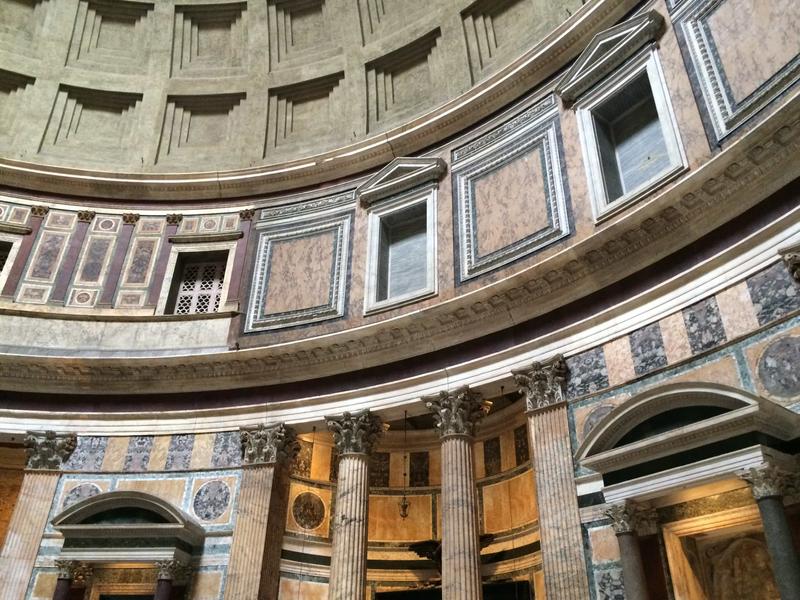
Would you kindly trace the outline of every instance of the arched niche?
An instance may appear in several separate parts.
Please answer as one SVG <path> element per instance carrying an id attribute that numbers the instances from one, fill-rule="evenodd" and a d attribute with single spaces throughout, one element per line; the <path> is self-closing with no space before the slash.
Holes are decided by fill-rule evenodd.
<path id="1" fill-rule="evenodd" d="M 135 491 L 115 491 L 97 495 L 83 500 L 65 509 L 52 520 L 53 527 L 65 537 L 60 558 L 89 562 L 150 562 L 175 559 L 187 563 L 195 549 L 203 547 L 204 529 L 188 515 L 169 503 L 153 495 Z"/>
<path id="2" fill-rule="evenodd" d="M 786 451 L 790 442 L 800 438 L 800 416 L 772 402 L 749 393 L 726 386 L 702 383 L 679 383 L 654 388 L 626 400 L 602 418 L 577 449 L 577 458 L 580 466 L 603 475 L 605 499 L 610 500 L 636 496 L 640 499 L 687 485 L 709 482 L 729 477 L 737 470 L 747 468 Z"/>

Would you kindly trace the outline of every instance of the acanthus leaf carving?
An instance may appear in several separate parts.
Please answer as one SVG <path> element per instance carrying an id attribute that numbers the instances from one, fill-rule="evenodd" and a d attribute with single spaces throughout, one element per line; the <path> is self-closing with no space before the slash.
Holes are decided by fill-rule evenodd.
<path id="1" fill-rule="evenodd" d="M 778 497 L 786 495 L 794 483 L 792 475 L 786 471 L 768 463 L 763 463 L 761 465 L 747 469 L 739 473 L 739 476 L 750 484 L 754 498 L 757 500 L 773 497 Z"/>
<path id="2" fill-rule="evenodd" d="M 270 464 L 279 463 L 287 465 L 293 461 L 299 450 L 299 445 L 295 431 L 281 423 L 267 428 L 263 423 L 254 429 L 244 429 L 240 431 L 241 439 L 243 464 Z"/>
<path id="3" fill-rule="evenodd" d="M 57 435 L 54 431 L 36 432 L 28 431 L 25 440 L 27 459 L 27 468 L 36 469 L 59 470 L 68 459 L 77 446 L 77 436 L 73 434 Z"/>
<path id="4" fill-rule="evenodd" d="M 435 395 L 424 397 L 423 400 L 433 415 L 435 423 L 441 437 L 452 435 L 459 435 L 474 436 L 476 426 L 483 418 L 487 414 L 490 403 L 484 401 L 482 394 L 465 386 L 451 391 L 442 391 Z"/>
<path id="5" fill-rule="evenodd" d="M 333 435 L 335 445 L 339 455 L 350 454 L 371 454 L 378 439 L 384 431 L 384 426 L 381 418 L 367 410 L 352 414 L 348 412 L 343 413 L 341 417 L 325 417 L 327 425 Z"/>
<path id="6" fill-rule="evenodd" d="M 530 411 L 547 407 L 564 401 L 566 382 L 569 372 L 563 356 L 559 354 L 544 362 L 534 362 L 529 369 L 511 371 L 521 393 L 525 395 L 526 409 Z"/>

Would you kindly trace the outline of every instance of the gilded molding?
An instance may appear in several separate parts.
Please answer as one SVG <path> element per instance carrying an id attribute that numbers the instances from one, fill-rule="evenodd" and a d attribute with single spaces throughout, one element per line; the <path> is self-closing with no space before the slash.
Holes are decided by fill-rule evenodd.
<path id="1" fill-rule="evenodd" d="M 299 450 L 299 446 L 295 430 L 282 423 L 269 427 L 262 424 L 253 429 L 244 429 L 240 431 L 242 450 L 242 462 L 247 465 L 264 464 L 279 464 L 288 465 L 294 460 Z"/>
<path id="2" fill-rule="evenodd" d="M 337 451 L 339 455 L 350 454 L 371 454 L 377 441 L 384 431 L 384 426 L 380 417 L 367 410 L 356 413 L 344 412 L 341 417 L 325 417 L 326 423 L 332 433 Z"/>
<path id="3" fill-rule="evenodd" d="M 25 443 L 27 458 L 27 469 L 59 470 L 68 459 L 77 446 L 77 436 L 73 434 L 57 435 L 54 431 L 36 432 L 29 431 L 26 436 Z"/>
<path id="4" fill-rule="evenodd" d="M 548 407 L 564 401 L 568 369 L 563 356 L 559 354 L 546 361 L 533 363 L 529 369 L 511 371 L 521 393 L 525 395 L 526 411 L 532 411 Z"/>
<path id="5" fill-rule="evenodd" d="M 476 426 L 487 414 L 490 404 L 484 401 L 482 394 L 465 386 L 452 391 L 442 391 L 435 395 L 421 398 L 433 415 L 436 427 L 441 437 L 456 435 L 474 436 Z"/>

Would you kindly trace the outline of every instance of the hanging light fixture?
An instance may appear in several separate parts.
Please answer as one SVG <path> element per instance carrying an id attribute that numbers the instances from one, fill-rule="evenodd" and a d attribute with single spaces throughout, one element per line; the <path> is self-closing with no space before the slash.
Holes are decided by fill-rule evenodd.
<path id="1" fill-rule="evenodd" d="M 407 498 L 406 491 L 408 472 L 408 465 L 409 455 L 407 449 L 407 409 L 404 413 L 404 441 L 403 448 L 404 452 L 403 473 L 403 493 L 400 502 L 398 503 L 400 515 L 402 519 L 407 519 L 410 504 Z"/>

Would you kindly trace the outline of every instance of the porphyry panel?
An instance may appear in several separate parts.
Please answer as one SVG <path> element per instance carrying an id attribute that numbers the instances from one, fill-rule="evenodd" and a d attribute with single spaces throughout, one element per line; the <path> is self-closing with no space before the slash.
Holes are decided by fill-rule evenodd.
<path id="1" fill-rule="evenodd" d="M 476 140 L 455 150 L 453 156 L 452 176 L 456 223 L 457 281 L 462 282 L 487 273 L 533 253 L 569 235 L 570 229 L 567 214 L 567 191 L 562 174 L 562 143 L 558 126 L 557 108 L 553 97 L 548 97 L 498 129 L 489 131 Z"/>

